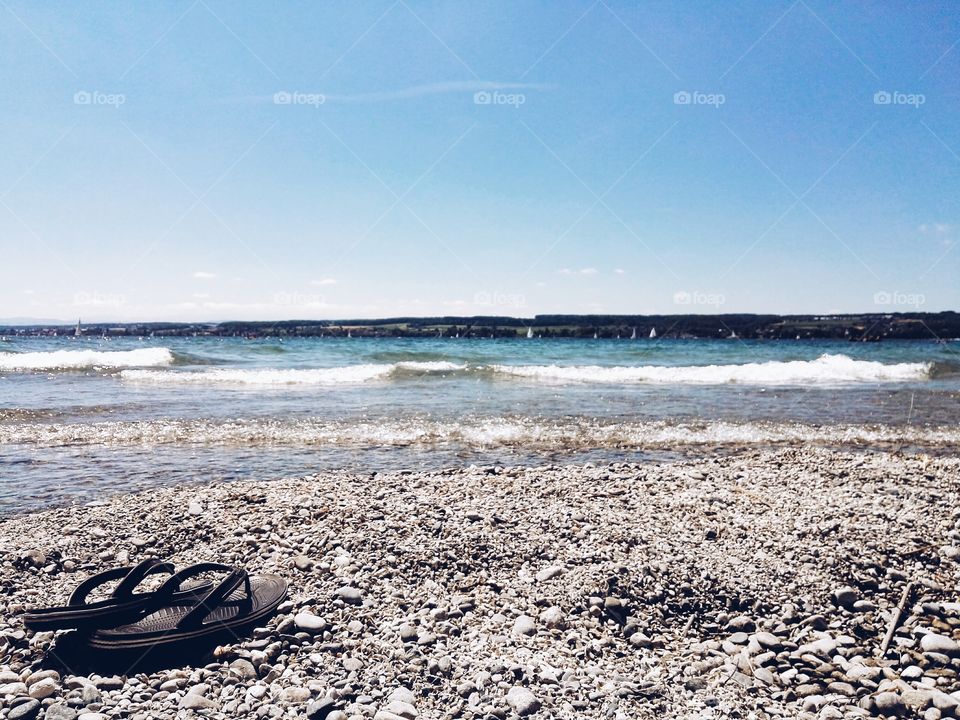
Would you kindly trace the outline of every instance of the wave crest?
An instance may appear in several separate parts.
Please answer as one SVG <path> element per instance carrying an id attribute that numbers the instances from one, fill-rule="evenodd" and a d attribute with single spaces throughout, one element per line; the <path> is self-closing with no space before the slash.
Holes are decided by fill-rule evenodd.
<path id="1" fill-rule="evenodd" d="M 856 360 L 845 355 L 824 354 L 815 360 L 775 361 L 741 364 L 694 366 L 617 366 L 495 365 L 491 366 L 495 373 L 538 381 L 562 383 L 639 383 L 662 384 L 804 384 L 808 383 L 829 384 L 868 382 L 898 382 L 929 379 L 932 363 L 906 363 L 886 364 L 876 361 Z"/>
<path id="2" fill-rule="evenodd" d="M 15 352 L 0 352 L 0 371 L 61 370 L 72 370 L 90 368 L 111 368 L 154 367 L 172 365 L 175 359 L 173 352 L 164 346 L 123 351 L 67 350 L 13 353 Z"/>

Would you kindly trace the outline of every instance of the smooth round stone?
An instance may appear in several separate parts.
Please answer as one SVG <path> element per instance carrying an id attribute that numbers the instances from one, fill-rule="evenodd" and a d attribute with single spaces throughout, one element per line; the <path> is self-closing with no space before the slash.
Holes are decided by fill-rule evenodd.
<path id="1" fill-rule="evenodd" d="M 57 682 L 51 678 L 44 678 L 30 686 L 29 691 L 30 697 L 39 700 L 45 699 L 57 693 L 59 688 Z"/>
<path id="2" fill-rule="evenodd" d="M 75 720 L 78 714 L 76 710 L 65 705 L 61 704 L 55 704 L 48 707 L 44 715 L 44 720 Z"/>
<path id="3" fill-rule="evenodd" d="M 832 596 L 834 601 L 837 606 L 847 608 L 851 607 L 859 598 L 859 594 L 857 590 L 849 586 L 844 586 L 833 591 Z"/>
<path id="4" fill-rule="evenodd" d="M 294 624 L 297 629 L 306 632 L 314 634 L 319 633 L 326 629 L 327 623 L 325 619 L 308 612 L 303 612 L 296 615 L 294 619 Z"/>
<path id="5" fill-rule="evenodd" d="M 747 633 L 752 632 L 757 628 L 754 620 L 748 616 L 740 615 L 733 618 L 727 623 L 726 630 L 733 632 L 743 632 Z"/>
<path id="6" fill-rule="evenodd" d="M 41 707 L 40 702 L 34 698 L 14 706 L 7 715 L 7 720 L 32 720 L 37 717 Z"/>
<path id="7" fill-rule="evenodd" d="M 362 604 L 362 597 L 359 589 L 351 586 L 346 586 L 337 590 L 336 594 L 339 599 L 346 603 L 351 604 L 358 605 Z"/>
<path id="8" fill-rule="evenodd" d="M 960 654 L 960 645 L 952 639 L 943 635 L 933 633 L 929 633 L 921 637 L 920 642 L 921 649 L 925 652 L 932 653 L 939 653 L 950 656 L 954 656 Z"/>

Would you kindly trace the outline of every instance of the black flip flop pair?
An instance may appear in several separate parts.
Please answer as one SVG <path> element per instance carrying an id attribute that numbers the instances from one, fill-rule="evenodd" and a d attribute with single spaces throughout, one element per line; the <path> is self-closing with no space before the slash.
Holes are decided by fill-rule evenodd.
<path id="1" fill-rule="evenodd" d="M 199 563 L 177 572 L 171 563 L 148 559 L 134 566 L 117 568 L 102 572 L 77 585 L 66 606 L 31 609 L 22 615 L 25 626 L 34 631 L 74 629 L 82 633 L 86 648 L 103 651 L 140 650 L 202 640 L 251 626 L 273 613 L 287 595 L 287 582 L 276 575 L 250 575 L 244 570 L 217 563 Z M 133 592 L 145 578 L 158 572 L 171 575 L 155 591 Z M 184 581 L 205 573 L 227 573 L 219 583 L 205 582 L 184 587 Z M 106 599 L 86 602 L 93 589 L 114 581 L 119 581 Z"/>

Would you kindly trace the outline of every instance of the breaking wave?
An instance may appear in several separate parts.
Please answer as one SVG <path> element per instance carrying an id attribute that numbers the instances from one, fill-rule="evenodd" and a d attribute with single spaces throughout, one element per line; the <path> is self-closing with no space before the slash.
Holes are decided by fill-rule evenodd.
<path id="1" fill-rule="evenodd" d="M 827 384 L 869 382 L 898 382 L 929 379 L 932 363 L 908 363 L 886 364 L 875 361 L 856 360 L 844 355 L 825 354 L 813 361 L 771 361 L 758 363 L 694 366 L 619 366 L 495 365 L 491 367 L 498 373 L 538 381 L 561 383 L 640 383 L 663 384 L 801 384 L 812 383 Z"/>
<path id="2" fill-rule="evenodd" d="M 363 383 L 368 381 L 384 379 L 393 374 L 424 374 L 449 372 L 466 369 L 466 365 L 440 361 L 420 362 L 416 360 L 386 364 L 360 364 L 325 368 L 291 369 L 264 368 L 260 369 L 233 369 L 223 368 L 187 371 L 125 370 L 120 374 L 124 380 L 144 383 L 181 385 L 185 384 L 259 386 L 313 385 L 321 386 Z"/>
<path id="3" fill-rule="evenodd" d="M 73 370 L 91 368 L 112 368 L 155 367 L 171 365 L 175 360 L 174 352 L 164 346 L 123 351 L 68 350 L 13 353 L 15 352 L 0 352 L 0 371 L 63 370 Z"/>

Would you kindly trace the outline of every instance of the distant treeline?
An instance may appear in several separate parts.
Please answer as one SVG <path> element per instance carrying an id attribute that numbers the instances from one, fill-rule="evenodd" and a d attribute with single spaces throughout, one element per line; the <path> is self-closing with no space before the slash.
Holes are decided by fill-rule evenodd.
<path id="1" fill-rule="evenodd" d="M 691 315 L 539 315 L 529 318 L 498 316 L 473 316 L 409 317 L 321 321 L 289 320 L 272 322 L 170 323 L 99 323 L 79 326 L 49 325 L 0 327 L 0 335 L 60 336 L 64 335 L 111 336 L 328 337 L 483 337 L 508 338 L 529 336 L 551 338 L 650 338 L 837 339 L 856 341 L 876 341 L 886 339 L 960 339 L 960 314 L 949 311 L 937 313 L 911 313 L 836 315 L 767 315 L 745 314 Z"/>

